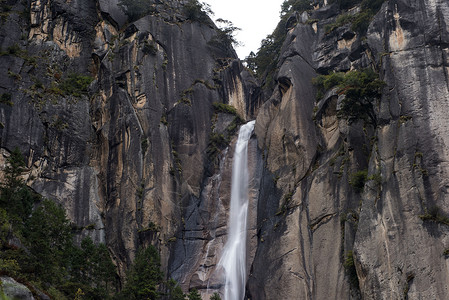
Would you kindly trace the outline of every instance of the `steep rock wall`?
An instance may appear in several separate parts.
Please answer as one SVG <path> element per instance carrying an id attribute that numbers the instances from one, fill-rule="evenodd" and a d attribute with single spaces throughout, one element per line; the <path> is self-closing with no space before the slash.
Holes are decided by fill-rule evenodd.
<path id="1" fill-rule="evenodd" d="M 277 83 L 273 95 L 260 109 L 256 124 L 256 132 L 266 165 L 262 182 L 258 213 L 258 247 L 248 283 L 248 296 L 254 299 L 377 299 L 382 298 L 443 299 L 447 296 L 446 239 L 447 225 L 420 217 L 438 206 L 440 215 L 447 216 L 446 208 L 446 117 L 442 115 L 448 98 L 447 59 L 448 6 L 446 1 L 392 1 L 385 2 L 371 23 L 365 38 L 352 30 L 349 23 L 329 31 L 325 24 L 333 24 L 340 13 L 357 14 L 359 7 L 342 12 L 335 4 L 320 3 L 312 12 L 294 16 L 297 25 L 290 27 L 278 66 Z M 373 127 L 360 121 L 350 124 L 336 116 L 343 97 L 336 93 L 337 89 L 330 90 L 316 101 L 311 79 L 318 73 L 325 74 L 329 71 L 346 71 L 368 67 L 375 69 L 386 83 L 375 110 L 379 126 Z M 369 171 L 363 192 L 359 193 L 349 184 L 355 173 L 365 169 Z M 357 268 L 352 270 L 352 260 Z"/>
<path id="2" fill-rule="evenodd" d="M 187 219 L 199 200 L 209 165 L 213 165 L 207 152 L 216 113 L 211 103 L 216 102 L 227 103 L 231 101 L 238 107 L 241 119 L 251 118 L 259 102 L 258 88 L 231 50 L 226 51 L 210 41 L 218 34 L 211 20 L 199 22 L 187 19 L 183 10 L 184 1 L 153 2 L 154 13 L 124 26 L 125 14 L 116 6 L 117 2 L 73 0 L 43 0 L 39 1 L 15 1 L 0 30 L 0 45 L 3 52 L 0 58 L 1 83 L 0 92 L 11 96 L 11 103 L 0 103 L 1 145 L 5 157 L 16 146 L 24 153 L 28 163 L 27 184 L 37 192 L 62 204 L 81 237 L 87 235 L 108 245 L 121 277 L 133 259 L 137 249 L 150 243 L 158 246 L 161 252 L 163 269 L 167 271 L 170 257 L 182 244 L 173 244 L 174 239 L 182 234 L 185 225 L 181 220 Z M 92 76 L 93 80 L 87 92 L 75 96 L 60 89 L 61 83 L 72 73 Z"/>

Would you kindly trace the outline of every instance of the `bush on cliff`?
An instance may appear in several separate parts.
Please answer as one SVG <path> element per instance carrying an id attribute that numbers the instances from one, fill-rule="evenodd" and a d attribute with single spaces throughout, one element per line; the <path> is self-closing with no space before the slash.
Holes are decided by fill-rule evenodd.
<path id="1" fill-rule="evenodd" d="M 376 116 L 374 110 L 374 102 L 381 97 L 381 90 L 385 83 L 379 79 L 379 75 L 368 67 L 367 69 L 350 71 L 346 73 L 340 73 L 332 72 L 328 75 L 320 75 L 313 79 L 313 84 L 318 88 L 318 92 L 322 95 L 325 91 L 337 86 L 338 88 L 338 93 L 346 96 L 342 101 L 338 114 L 339 118 L 347 119 L 351 123 L 358 120 L 362 120 L 376 127 L 377 123 Z"/>

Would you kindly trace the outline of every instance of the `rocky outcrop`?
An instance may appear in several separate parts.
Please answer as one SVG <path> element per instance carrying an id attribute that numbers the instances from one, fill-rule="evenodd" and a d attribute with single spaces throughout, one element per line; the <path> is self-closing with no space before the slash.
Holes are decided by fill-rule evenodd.
<path id="1" fill-rule="evenodd" d="M 3 167 L 9 152 L 17 146 L 27 158 L 26 182 L 34 191 L 62 203 L 79 234 L 107 244 L 122 278 L 139 247 L 152 244 L 160 249 L 164 271 L 179 282 L 185 291 L 195 286 L 206 298 L 223 287 L 224 281 L 217 265 L 226 237 L 233 151 L 237 127 L 241 122 L 256 118 L 255 134 L 248 145 L 251 171 L 247 297 L 253 299 L 377 299 L 381 298 L 444 299 L 448 293 L 447 266 L 449 212 L 447 208 L 448 149 L 446 103 L 449 98 L 448 70 L 449 4 L 443 0 L 385 0 L 365 31 L 338 17 L 345 13 L 353 22 L 365 12 L 361 4 L 344 10 L 329 1 L 314 1 L 315 8 L 309 12 L 292 14 L 287 21 L 288 32 L 280 54 L 274 91 L 265 100 L 262 90 L 228 45 L 220 44 L 215 26 L 207 17 L 195 19 L 185 13 L 185 1 L 151 1 L 151 13 L 129 24 L 117 1 L 59 0 L 30 1 L 9 1 L 12 10 L 2 13 L 0 32 L 0 162 Z M 334 87 L 320 94 L 311 82 L 318 74 L 373 68 L 385 83 L 381 96 L 374 105 L 375 122 L 349 122 L 339 113 L 345 100 L 344 91 Z M 90 82 L 74 91 L 70 86 L 75 79 Z M 234 110 L 212 103 L 225 103 L 234 106 Z"/>
<path id="2" fill-rule="evenodd" d="M 341 11 L 334 5 L 322 5 L 311 12 L 290 30 L 283 48 L 277 78 L 278 84 L 270 100 L 265 103 L 258 114 L 256 128 L 259 144 L 265 151 L 266 168 L 259 200 L 259 242 L 248 285 L 251 299 L 340 299 L 421 298 L 444 299 L 447 294 L 446 246 L 445 200 L 446 117 L 442 116 L 448 96 L 447 64 L 446 57 L 448 6 L 445 1 L 390 1 L 384 3 L 370 25 L 365 39 L 347 24 L 330 30 L 324 26 L 333 23 L 339 13 L 355 14 L 361 9 L 356 7 L 348 12 Z M 311 79 L 316 72 L 345 71 L 367 67 L 377 70 L 386 85 L 375 109 L 379 125 L 374 128 L 359 121 L 351 125 L 336 116 L 343 97 L 331 90 L 315 102 Z M 349 184 L 357 172 L 365 169 L 369 173 L 362 193 Z"/>
<path id="3" fill-rule="evenodd" d="M 4 297 L 8 297 L 6 299 L 30 300 L 34 300 L 35 298 L 33 296 L 32 292 L 24 285 L 19 283 L 12 278 L 4 276 L 3 276 L 1 277 L 0 278 L 0 296 Z"/>
<path id="4" fill-rule="evenodd" d="M 181 235 L 184 227 L 197 222 L 187 217 L 197 208 L 210 162 L 208 153 L 209 139 L 216 114 L 212 102 L 231 103 L 236 106 L 242 119 L 250 118 L 255 112 L 259 99 L 258 88 L 232 51 L 223 51 L 216 42 L 217 28 L 206 16 L 201 22 L 186 17 L 180 1 L 153 2 L 153 13 L 125 26 L 125 16 L 115 2 L 75 0 L 71 1 L 44 0 L 32 2 L 27 16 L 26 4 L 17 1 L 5 19 L 0 31 L 0 68 L 2 75 L 0 93 L 10 100 L 0 104 L 1 146 L 6 155 L 17 146 L 26 155 L 28 171 L 26 177 L 27 184 L 43 196 L 54 199 L 63 205 L 80 236 L 90 235 L 96 242 L 106 242 L 122 277 L 137 248 L 151 243 L 158 246 L 161 251 L 163 267 L 167 271 L 169 260 L 178 247 L 189 247 L 172 243 L 174 237 Z M 70 78 L 91 78 L 92 82 L 86 90 L 78 93 L 66 89 L 65 83 L 71 84 Z"/>

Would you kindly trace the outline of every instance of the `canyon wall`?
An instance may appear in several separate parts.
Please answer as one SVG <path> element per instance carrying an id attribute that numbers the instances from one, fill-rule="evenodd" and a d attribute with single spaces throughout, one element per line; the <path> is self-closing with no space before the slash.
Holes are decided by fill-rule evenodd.
<path id="1" fill-rule="evenodd" d="M 153 244 L 160 250 L 164 272 L 179 282 L 184 291 L 197 287 L 205 299 L 223 287 L 222 272 L 216 268 L 226 238 L 233 153 L 239 124 L 256 118 L 255 133 L 249 143 L 250 201 L 247 298 L 257 299 L 446 299 L 448 292 L 449 209 L 448 186 L 448 81 L 449 3 L 444 0 L 385 0 L 371 19 L 366 32 L 356 31 L 350 22 L 341 22 L 341 15 L 358 16 L 366 9 L 360 3 L 344 9 L 329 1 L 313 1 L 314 8 L 305 12 L 294 12 L 288 16 L 287 35 L 278 58 L 274 89 L 262 89 L 229 45 L 220 40 L 219 30 L 205 14 L 194 17 L 186 11 L 189 1 L 151 1 L 151 13 L 130 23 L 116 1 L 60 0 L 10 1 L 11 10 L 2 14 L 0 33 L 0 129 L 1 165 L 16 146 L 25 155 L 27 163 L 26 182 L 34 191 L 63 205 L 80 238 L 86 236 L 107 244 L 122 280 L 139 247 Z M 339 114 L 346 95 L 336 86 L 320 94 L 312 79 L 320 75 L 368 68 L 375 71 L 383 82 L 381 96 L 373 104 L 375 123 L 361 120 L 350 122 Z M 88 89 L 78 92 L 66 88 L 63 83 L 90 77 Z M 356 175 L 366 173 L 361 187 L 355 187 Z"/>

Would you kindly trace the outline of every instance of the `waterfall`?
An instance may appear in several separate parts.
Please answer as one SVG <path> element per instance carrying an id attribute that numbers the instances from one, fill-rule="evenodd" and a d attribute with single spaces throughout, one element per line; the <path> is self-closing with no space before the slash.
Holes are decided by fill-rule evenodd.
<path id="1" fill-rule="evenodd" d="M 241 127 L 239 133 L 233 160 L 231 191 L 231 199 L 228 226 L 227 240 L 219 264 L 225 271 L 225 275 L 226 281 L 224 291 L 224 300 L 240 300 L 244 299 L 246 278 L 246 251 L 247 229 L 248 199 L 248 177 L 247 154 L 248 142 L 252 134 L 254 127 L 255 121 L 251 121 Z"/>

